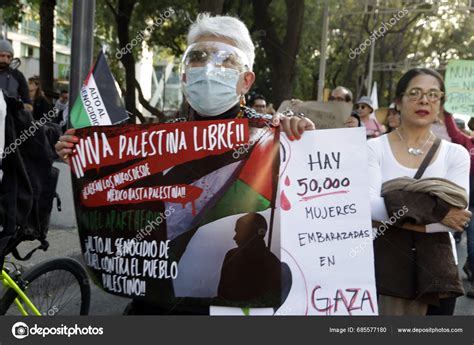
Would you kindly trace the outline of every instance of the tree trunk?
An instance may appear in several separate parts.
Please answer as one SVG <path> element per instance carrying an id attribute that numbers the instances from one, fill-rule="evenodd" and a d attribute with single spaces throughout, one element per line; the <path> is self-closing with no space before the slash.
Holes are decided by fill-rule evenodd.
<path id="1" fill-rule="evenodd" d="M 136 107 L 135 70 L 135 61 L 133 52 L 122 54 L 120 59 L 125 69 L 125 80 L 126 84 L 125 103 L 126 109 L 132 114 L 129 114 L 130 118 L 129 123 L 136 123 L 136 119 L 137 111 Z M 124 48 L 130 41 L 129 29 L 128 30 L 132 14 L 136 1 L 134 0 L 119 0 L 116 16 L 117 31 L 118 35 L 120 49 Z"/>
<path id="2" fill-rule="evenodd" d="M 225 0 L 198 0 L 198 6 L 199 12 L 208 12 L 214 15 L 219 15 L 223 13 L 224 5 Z"/>
<path id="3" fill-rule="evenodd" d="M 53 47 L 54 37 L 54 12 L 56 4 L 56 0 L 41 0 L 40 5 L 40 80 L 43 88 L 48 98 L 52 98 L 52 94 L 54 90 L 53 84 L 54 80 L 54 51 Z"/>
<path id="4" fill-rule="evenodd" d="M 278 37 L 275 26 L 269 13 L 269 6 L 272 0 L 253 0 L 253 7 L 256 29 L 265 31 L 266 34 L 262 37 L 262 44 L 267 56 L 269 57 L 272 71 L 278 71 L 273 73 L 272 78 L 272 102 L 277 108 L 285 100 L 292 97 L 294 86 L 294 81 L 296 74 L 296 56 L 298 52 L 303 23 L 304 11 L 304 0 L 285 0 L 287 15 L 285 36 L 282 43 Z"/>

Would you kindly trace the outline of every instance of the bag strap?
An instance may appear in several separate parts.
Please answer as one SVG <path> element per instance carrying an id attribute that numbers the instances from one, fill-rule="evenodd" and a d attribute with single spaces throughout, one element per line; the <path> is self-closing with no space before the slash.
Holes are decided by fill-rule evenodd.
<path id="1" fill-rule="evenodd" d="M 35 252 L 39 249 L 40 249 L 46 252 L 49 247 L 49 243 L 46 239 L 43 239 L 39 240 L 41 244 L 26 254 L 25 256 L 21 257 L 17 247 L 14 247 L 11 251 L 12 254 L 15 258 L 16 259 L 20 261 L 26 261 L 30 259 Z"/>
<path id="2" fill-rule="evenodd" d="M 441 139 L 437 138 L 436 138 L 430 149 L 424 159 L 420 165 L 420 166 L 414 177 L 414 179 L 420 179 L 424 173 L 431 161 L 439 147 L 441 143 Z"/>
<path id="3" fill-rule="evenodd" d="M 380 127 L 378 121 L 375 119 L 373 119 L 373 121 L 378 131 L 380 131 Z"/>

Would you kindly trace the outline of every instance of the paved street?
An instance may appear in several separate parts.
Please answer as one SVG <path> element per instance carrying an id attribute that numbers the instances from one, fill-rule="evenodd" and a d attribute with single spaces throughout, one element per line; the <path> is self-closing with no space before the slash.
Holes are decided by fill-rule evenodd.
<path id="1" fill-rule="evenodd" d="M 50 247 L 47 252 L 37 251 L 30 261 L 19 263 L 27 268 L 31 267 L 40 262 L 54 258 L 65 257 L 63 256 L 71 257 L 83 262 L 80 251 L 79 240 L 76 229 L 69 229 L 65 230 L 59 229 L 51 229 L 48 234 L 48 240 L 50 243 Z M 121 315 L 126 306 L 130 300 L 107 293 L 103 291 L 93 284 L 91 284 L 91 300 L 90 315 Z M 20 254 L 27 253 L 28 249 L 33 248 L 37 245 L 37 241 L 32 243 L 25 243 L 21 245 Z"/>
<path id="2" fill-rule="evenodd" d="M 50 248 L 47 252 L 37 251 L 31 260 L 26 263 L 21 263 L 26 267 L 30 267 L 42 261 L 53 258 L 67 256 L 83 261 L 81 257 L 77 232 L 75 229 L 51 229 L 48 235 L 50 243 Z M 125 298 L 119 297 L 106 293 L 92 284 L 92 294 L 90 315 L 121 315 L 123 310 L 130 300 Z M 474 315 L 474 300 L 463 296 L 457 299 L 455 315 Z M 464 264 L 466 257 L 466 244 L 465 235 L 457 248 L 460 267 Z M 469 288 L 469 284 L 462 270 L 460 268 L 460 274 L 462 278 L 465 290 Z M 22 244 L 23 253 L 25 253 L 28 249 L 32 247 L 31 243 Z"/>

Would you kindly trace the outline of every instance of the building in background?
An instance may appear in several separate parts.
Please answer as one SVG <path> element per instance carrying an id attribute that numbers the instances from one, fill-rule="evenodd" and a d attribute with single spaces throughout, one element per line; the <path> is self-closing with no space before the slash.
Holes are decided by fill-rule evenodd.
<path id="1" fill-rule="evenodd" d="M 2 31 L 6 39 L 11 42 L 14 52 L 14 56 L 20 58 L 22 64 L 19 68 L 23 73 L 27 79 L 32 76 L 39 75 L 40 37 L 40 27 L 39 18 L 33 15 L 34 10 L 28 5 L 21 21 L 17 27 L 3 27 Z M 70 52 L 71 36 L 70 29 L 65 28 L 55 25 L 54 30 L 54 35 L 55 39 L 53 43 L 54 55 L 54 75 L 55 87 L 57 90 L 68 87 L 70 63 Z M 57 8 L 64 8 L 67 4 L 67 0 L 57 0 Z M 61 11 L 56 10 L 56 19 Z"/>
<path id="2" fill-rule="evenodd" d="M 140 85 L 145 99 L 154 107 L 168 115 L 172 115 L 180 108 L 183 98 L 180 88 L 178 69 L 179 62 L 171 58 L 167 60 L 159 57 L 147 48 L 146 44 L 142 44 L 141 51 L 138 57 L 135 67 L 136 78 Z M 16 27 L 10 27 L 3 24 L 1 9 L 0 13 L 0 35 L 4 37 L 11 42 L 14 52 L 14 56 L 20 59 L 21 63 L 20 69 L 27 79 L 40 73 L 40 32 L 39 9 L 29 5 L 23 0 L 19 0 L 26 6 L 20 22 Z M 65 23 L 70 23 L 71 0 L 57 0 L 55 15 L 54 40 L 53 44 L 54 54 L 54 87 L 56 92 L 68 88 L 71 56 L 71 26 Z M 139 101 L 137 92 L 137 109 L 151 122 L 157 118 L 143 108 Z M 115 59 L 114 55 L 110 54 L 108 58 Z"/>
<path id="3" fill-rule="evenodd" d="M 135 69 L 137 80 L 140 85 L 145 99 L 149 101 L 150 105 L 165 113 L 168 116 L 173 116 L 180 107 L 183 100 L 178 70 L 179 62 L 173 58 L 167 59 L 157 59 L 153 53 L 144 46 L 141 54 L 141 58 L 136 64 Z M 137 100 L 137 107 L 150 122 L 156 121 L 156 117 L 150 114 Z"/>

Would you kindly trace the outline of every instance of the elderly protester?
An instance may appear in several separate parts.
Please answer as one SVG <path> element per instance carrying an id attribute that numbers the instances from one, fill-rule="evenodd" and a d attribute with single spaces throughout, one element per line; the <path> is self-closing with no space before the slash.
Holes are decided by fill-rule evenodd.
<path id="1" fill-rule="evenodd" d="M 191 109 L 187 119 L 192 120 L 217 120 L 250 117 L 256 114 L 254 110 L 244 106 L 244 96 L 251 88 L 255 80 L 255 74 L 253 70 L 255 55 L 255 48 L 248 30 L 244 23 L 236 18 L 228 16 L 211 16 L 207 14 L 200 14 L 189 30 L 187 40 L 188 46 L 183 56 L 180 68 L 182 90 Z M 135 299 L 127 313 L 132 314 L 209 314 L 209 306 L 193 307 L 178 305 L 149 305 Z M 290 140 L 299 139 L 304 131 L 314 129 L 314 124 L 309 120 L 303 117 L 288 117 L 277 113 L 272 120 L 272 125 L 278 127 L 287 134 Z M 66 162 L 79 138 L 74 136 L 74 129 L 69 129 L 56 145 L 56 151 Z"/>

